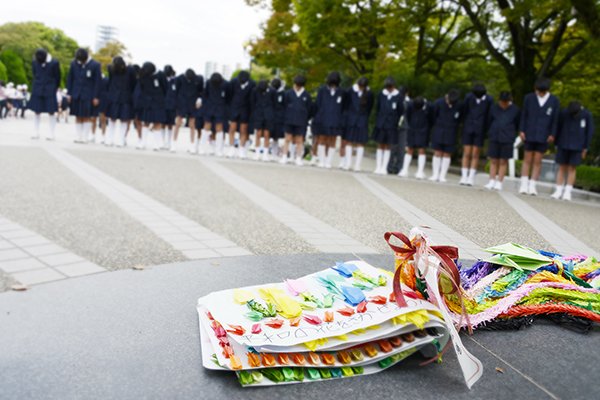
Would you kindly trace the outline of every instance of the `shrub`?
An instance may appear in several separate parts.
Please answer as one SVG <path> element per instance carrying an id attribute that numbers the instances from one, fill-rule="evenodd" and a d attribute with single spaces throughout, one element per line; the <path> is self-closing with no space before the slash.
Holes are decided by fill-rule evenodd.
<path id="1" fill-rule="evenodd" d="M 581 165 L 577 167 L 577 172 L 576 177 L 575 186 L 587 190 L 596 192 L 600 192 L 600 168 L 586 165 Z"/>
<path id="2" fill-rule="evenodd" d="M 28 84 L 27 76 L 22 59 L 17 52 L 10 50 L 5 50 L 0 53 L 0 61 L 6 66 L 7 72 L 8 81 L 13 82 L 15 85 L 20 84 Z"/>
<path id="3" fill-rule="evenodd" d="M 5 65 L 0 61 L 0 80 L 2 80 L 6 82 L 8 81 L 7 69 Z"/>

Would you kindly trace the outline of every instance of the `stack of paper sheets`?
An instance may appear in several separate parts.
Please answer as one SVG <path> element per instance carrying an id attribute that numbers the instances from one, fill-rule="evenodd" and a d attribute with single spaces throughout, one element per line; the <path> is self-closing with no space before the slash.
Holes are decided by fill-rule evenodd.
<path id="1" fill-rule="evenodd" d="M 433 304 L 417 298 L 409 288 L 404 288 L 409 307 L 399 308 L 394 300 L 391 273 L 376 268 L 362 261 L 351 261 L 299 279 L 265 285 L 214 292 L 198 300 L 198 306 L 203 362 L 205 368 L 236 372 L 240 383 L 245 386 L 276 385 L 315 381 L 325 379 L 345 379 L 353 376 L 377 373 L 399 362 L 419 349 L 429 357 L 436 356 L 449 342 L 448 330 L 441 313 Z"/>

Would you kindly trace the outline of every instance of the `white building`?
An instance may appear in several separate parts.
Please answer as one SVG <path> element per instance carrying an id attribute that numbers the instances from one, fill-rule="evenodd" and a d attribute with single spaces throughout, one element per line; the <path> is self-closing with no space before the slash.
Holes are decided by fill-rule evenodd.
<path id="1" fill-rule="evenodd" d="M 224 79 L 229 80 L 231 77 L 232 73 L 230 65 L 225 65 L 225 63 L 222 67 L 222 75 Z"/>
<path id="2" fill-rule="evenodd" d="M 204 78 L 208 80 L 214 72 L 218 72 L 218 64 L 215 62 L 214 62 L 208 61 L 210 62 L 206 62 Z"/>
<path id="3" fill-rule="evenodd" d="M 116 27 L 106 26 L 97 26 L 96 31 L 96 46 L 95 51 L 97 52 L 106 45 L 106 43 L 114 40 L 118 40 L 119 35 L 119 31 Z"/>

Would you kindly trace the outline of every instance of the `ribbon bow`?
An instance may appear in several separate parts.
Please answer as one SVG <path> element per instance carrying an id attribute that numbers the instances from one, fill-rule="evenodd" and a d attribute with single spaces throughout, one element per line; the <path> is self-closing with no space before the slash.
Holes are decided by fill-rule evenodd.
<path id="1" fill-rule="evenodd" d="M 460 275 L 457 267 L 453 260 L 458 258 L 458 248 L 451 246 L 429 246 L 424 238 L 418 236 L 412 243 L 405 234 L 397 232 L 387 232 L 384 236 L 387 243 L 396 254 L 395 258 L 399 261 L 399 265 L 395 272 L 393 286 L 394 296 L 399 307 L 408 307 L 403 294 L 400 279 L 402 268 L 411 259 L 416 261 L 424 257 L 426 261 L 425 273 L 421 273 L 417 265 L 415 264 L 415 273 L 419 279 L 426 276 L 428 267 L 434 267 L 441 273 L 448 277 L 452 285 L 452 289 L 448 294 L 457 294 L 460 302 L 462 311 L 461 320 L 459 326 L 462 326 L 462 317 L 466 319 L 469 330 L 472 334 L 472 330 L 467 311 L 464 305 L 460 288 Z M 388 241 L 393 236 L 400 240 L 404 244 L 404 248 L 392 244 Z M 428 255 L 434 256 L 440 261 L 441 265 L 435 265 L 428 262 Z"/>

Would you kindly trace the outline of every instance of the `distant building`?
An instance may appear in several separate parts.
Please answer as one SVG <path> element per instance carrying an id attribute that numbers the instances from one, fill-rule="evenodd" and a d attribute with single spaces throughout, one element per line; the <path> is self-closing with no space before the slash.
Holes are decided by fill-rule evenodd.
<path id="1" fill-rule="evenodd" d="M 209 61 L 210 62 L 206 62 L 205 71 L 205 78 L 208 79 L 209 79 L 212 74 L 216 72 L 218 72 L 218 63 Z"/>
<path id="2" fill-rule="evenodd" d="M 242 69 L 242 64 L 240 63 L 236 63 L 235 71 L 236 69 L 236 71 Z"/>
<path id="3" fill-rule="evenodd" d="M 225 63 L 222 67 L 222 75 L 224 79 L 229 80 L 231 77 L 232 73 L 230 65 L 225 65 Z"/>
<path id="4" fill-rule="evenodd" d="M 98 52 L 101 48 L 105 47 L 106 43 L 111 41 L 118 40 L 119 35 L 119 31 L 116 27 L 106 26 L 97 26 L 96 31 L 96 46 L 95 51 Z"/>

